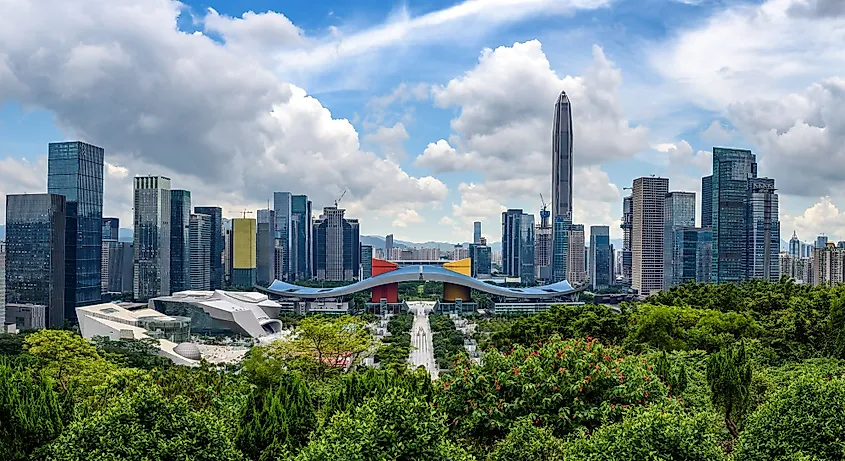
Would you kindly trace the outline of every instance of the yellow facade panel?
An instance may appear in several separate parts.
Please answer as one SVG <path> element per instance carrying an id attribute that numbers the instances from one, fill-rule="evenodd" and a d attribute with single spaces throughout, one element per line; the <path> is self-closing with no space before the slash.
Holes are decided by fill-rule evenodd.
<path id="1" fill-rule="evenodd" d="M 237 218 L 232 220 L 232 267 L 235 269 L 252 269 L 256 268 L 256 220 L 248 218 Z"/>
<path id="2" fill-rule="evenodd" d="M 467 276 L 471 276 L 471 258 L 465 258 L 463 259 L 446 263 L 443 266 L 444 268 L 457 273 Z"/>

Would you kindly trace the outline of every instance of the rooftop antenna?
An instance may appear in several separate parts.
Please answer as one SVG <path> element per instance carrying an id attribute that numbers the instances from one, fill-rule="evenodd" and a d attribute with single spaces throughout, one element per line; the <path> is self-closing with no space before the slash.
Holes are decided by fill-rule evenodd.
<path id="1" fill-rule="evenodd" d="M 248 214 L 252 214 L 253 212 L 246 209 L 244 209 L 243 212 L 243 219 L 246 219 L 246 215 Z"/>

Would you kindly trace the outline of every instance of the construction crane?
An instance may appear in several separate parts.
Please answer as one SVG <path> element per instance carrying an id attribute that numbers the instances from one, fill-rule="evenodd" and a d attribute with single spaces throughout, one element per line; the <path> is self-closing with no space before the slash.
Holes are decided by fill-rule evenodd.
<path id="1" fill-rule="evenodd" d="M 246 215 L 249 214 L 253 214 L 253 212 L 245 209 L 242 213 L 243 213 L 243 219 L 246 219 Z"/>
<path id="2" fill-rule="evenodd" d="M 337 207 L 339 202 L 340 202 L 345 195 L 347 191 L 348 190 L 344 190 L 339 198 L 335 200 L 335 207 Z"/>
<path id="3" fill-rule="evenodd" d="M 547 221 L 550 217 L 550 213 L 547 209 L 547 205 L 541 192 L 540 195 L 542 206 L 540 213 L 542 226 L 546 226 L 547 225 Z"/>

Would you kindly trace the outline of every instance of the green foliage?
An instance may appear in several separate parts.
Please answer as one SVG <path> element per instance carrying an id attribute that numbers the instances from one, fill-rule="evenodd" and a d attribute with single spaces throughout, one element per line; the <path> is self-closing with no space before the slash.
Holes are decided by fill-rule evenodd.
<path id="1" fill-rule="evenodd" d="M 739 439 L 733 459 L 737 461 L 775 460 L 782 461 L 797 459 L 838 460 L 845 458 L 845 380 L 842 376 L 825 378 L 815 375 L 798 378 L 785 389 L 779 391 L 750 416 Z"/>
<path id="2" fill-rule="evenodd" d="M 721 408 L 723 412 L 726 426 L 733 437 L 738 438 L 738 429 L 736 423 L 743 415 L 749 402 L 749 390 L 752 378 L 752 368 L 745 351 L 745 344 L 741 342 L 737 346 L 724 349 L 710 356 L 707 365 L 707 380 L 710 386 L 713 404 Z"/>
<path id="3" fill-rule="evenodd" d="M 59 435 L 64 425 L 67 412 L 60 395 L 53 390 L 53 385 L 48 378 L 33 377 L 30 373 L 12 367 L 4 360 L 0 360 L 0 434 L 0 459 L 12 461 L 25 459 L 36 449 Z"/>
<path id="4" fill-rule="evenodd" d="M 417 370 L 409 370 L 399 371 L 392 369 L 375 369 L 370 368 L 350 373 L 340 376 L 328 392 L 320 409 L 321 419 L 326 421 L 336 413 L 348 410 L 368 399 L 381 395 L 394 388 L 403 389 L 409 393 L 428 399 L 433 395 L 433 389 L 430 377 L 426 372 Z"/>
<path id="5" fill-rule="evenodd" d="M 603 305 L 586 304 L 582 305 L 554 305 L 547 311 L 531 316 L 518 318 L 508 321 L 493 322 L 496 328 L 490 335 L 490 345 L 502 350 L 518 344 L 525 346 L 545 340 L 554 335 L 564 338 L 580 338 L 591 337 L 610 344 L 620 344 L 626 333 L 627 311 L 615 312 L 608 306 Z"/>
<path id="6" fill-rule="evenodd" d="M 381 395 L 367 400 L 361 405 L 351 410 L 335 414 L 325 428 L 320 431 L 314 440 L 307 445 L 297 457 L 296 461 L 328 460 L 339 461 L 377 460 L 382 461 L 419 460 L 468 461 L 474 459 L 447 438 L 447 430 L 442 417 L 433 406 L 418 396 L 397 388 L 391 388 Z"/>
<path id="7" fill-rule="evenodd" d="M 644 359 L 624 354 L 619 347 L 605 346 L 593 339 L 563 341 L 556 337 L 536 347 L 517 346 L 509 352 L 492 351 L 484 354 L 481 366 L 475 366 L 460 358 L 454 370 L 454 378 L 443 383 L 444 390 L 439 397 L 439 402 L 448 415 L 451 425 L 460 435 L 482 439 L 500 437 L 506 433 L 513 421 L 526 417 L 553 430 L 555 434 L 562 435 L 581 428 L 595 428 L 604 421 L 620 419 L 628 407 L 653 404 L 660 405 L 669 400 L 668 390 Z"/>
<path id="8" fill-rule="evenodd" d="M 273 461 L 293 449 L 298 450 L 306 443 L 310 434 L 316 426 L 316 417 L 313 403 L 306 384 L 297 373 L 284 373 L 279 379 L 276 388 L 264 390 L 258 389 L 254 390 L 240 420 L 236 440 L 238 446 L 250 459 L 258 461 Z"/>
<path id="9" fill-rule="evenodd" d="M 375 356 L 375 360 L 380 363 L 381 368 L 393 368 L 400 370 L 407 368 L 411 346 L 410 345 L 411 338 L 409 333 L 413 323 L 413 315 L 407 313 L 403 313 L 391 317 L 387 325 L 387 329 L 390 335 L 382 339 L 383 344 L 379 348 Z"/>
<path id="10" fill-rule="evenodd" d="M 104 336 L 94 337 L 92 341 L 97 350 L 107 359 L 121 366 L 146 369 L 170 367 L 172 363 L 169 359 L 157 355 L 157 348 L 158 340 L 151 338 L 145 338 L 141 340 L 129 339 L 112 340 Z"/>
<path id="11" fill-rule="evenodd" d="M 631 326 L 624 344 L 638 350 L 644 345 L 663 350 L 699 350 L 712 351 L 717 350 L 742 338 L 755 336 L 758 328 L 749 315 L 735 312 L 721 312 L 717 310 L 649 304 L 642 304 L 632 313 L 630 321 Z"/>
<path id="12" fill-rule="evenodd" d="M 567 446 L 565 460 L 572 461 L 717 461 L 726 459 L 719 447 L 712 415 L 701 413 L 691 416 L 681 411 L 652 408 L 636 410 L 620 422 L 603 426 L 597 429 L 591 434 L 587 431 L 579 438 Z"/>
<path id="13" fill-rule="evenodd" d="M 507 461 L 523 459 L 534 461 L 564 461 L 564 442 L 554 435 L 550 429 L 536 425 L 526 417 L 517 421 L 515 425 L 501 442 L 497 443 L 489 457 L 489 461 Z"/>
<path id="14" fill-rule="evenodd" d="M 159 460 L 187 460 L 229 461 L 242 460 L 243 456 L 236 448 L 222 422 L 209 412 L 192 410 L 185 399 L 177 398 L 172 400 L 165 398 L 157 388 L 140 388 L 137 392 L 123 396 L 101 411 L 73 422 L 47 449 L 46 459 L 52 461 L 69 461 L 132 460 L 136 459 Z"/>
<path id="15" fill-rule="evenodd" d="M 444 369 L 450 369 L 457 356 L 464 354 L 464 335 L 457 330 L 455 324 L 447 314 L 429 314 L 429 320 L 433 336 L 433 344 L 434 356 L 439 368 Z"/>

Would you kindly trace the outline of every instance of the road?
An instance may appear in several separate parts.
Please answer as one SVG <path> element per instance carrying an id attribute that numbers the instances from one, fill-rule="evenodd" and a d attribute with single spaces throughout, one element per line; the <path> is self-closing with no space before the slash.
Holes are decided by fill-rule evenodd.
<path id="1" fill-rule="evenodd" d="M 428 313 L 433 309 L 435 302 L 408 302 L 410 313 L 414 314 L 414 319 L 410 334 L 411 334 L 411 344 L 412 348 L 410 353 L 409 360 L 414 367 L 423 366 L 427 369 L 432 379 L 437 379 L 439 375 L 439 370 L 434 357 L 433 342 L 432 333 L 428 317 Z"/>

